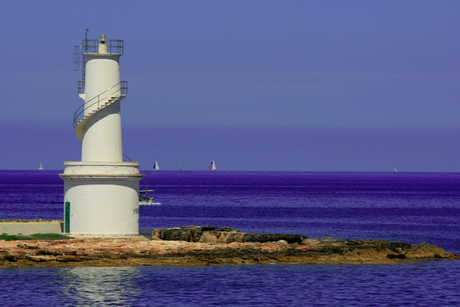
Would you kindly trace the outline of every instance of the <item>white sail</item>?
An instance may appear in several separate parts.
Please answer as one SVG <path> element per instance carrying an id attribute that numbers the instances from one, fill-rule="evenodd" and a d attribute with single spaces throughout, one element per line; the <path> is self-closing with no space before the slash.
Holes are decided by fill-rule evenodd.
<path id="1" fill-rule="evenodd" d="M 209 170 L 213 171 L 216 170 L 216 165 L 214 160 L 213 160 L 210 165 L 209 168 Z"/>
<path id="2" fill-rule="evenodd" d="M 159 170 L 160 169 L 158 164 L 156 160 L 153 167 L 153 170 Z"/>
<path id="3" fill-rule="evenodd" d="M 38 170 L 43 170 L 42 162 L 40 162 L 40 166 L 39 166 Z"/>

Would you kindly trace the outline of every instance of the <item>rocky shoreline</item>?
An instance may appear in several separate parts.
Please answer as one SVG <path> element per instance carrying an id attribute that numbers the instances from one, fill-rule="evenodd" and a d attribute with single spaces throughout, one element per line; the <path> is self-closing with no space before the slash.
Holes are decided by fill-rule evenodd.
<path id="1" fill-rule="evenodd" d="M 274 234 L 248 234 L 229 227 L 195 226 L 187 226 L 167 229 L 154 229 L 150 239 L 144 236 L 121 238 L 78 238 L 63 240 L 0 241 L 0 267 L 55 266 L 125 266 L 148 265 L 236 265 L 259 264 L 297 264 L 318 263 L 341 264 L 365 264 L 398 263 L 417 260 L 443 260 L 460 259 L 460 255 L 447 252 L 441 248 L 425 243 L 417 245 L 400 242 L 377 240 L 348 240 L 329 238 L 309 238 L 298 235 Z"/>

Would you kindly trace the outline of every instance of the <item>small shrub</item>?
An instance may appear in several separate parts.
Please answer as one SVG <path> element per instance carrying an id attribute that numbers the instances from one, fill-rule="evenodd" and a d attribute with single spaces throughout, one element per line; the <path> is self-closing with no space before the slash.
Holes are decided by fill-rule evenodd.
<path id="1" fill-rule="evenodd" d="M 30 236 L 20 235 L 13 235 L 4 234 L 0 235 L 0 240 L 10 241 L 17 240 L 32 240 L 34 239 Z"/>
<path id="2" fill-rule="evenodd" d="M 62 240 L 73 239 L 73 237 L 68 236 L 60 234 L 50 233 L 45 233 L 41 234 L 33 234 L 29 236 L 25 235 L 12 235 L 4 234 L 0 235 L 0 240 L 10 241 L 21 240 Z"/>

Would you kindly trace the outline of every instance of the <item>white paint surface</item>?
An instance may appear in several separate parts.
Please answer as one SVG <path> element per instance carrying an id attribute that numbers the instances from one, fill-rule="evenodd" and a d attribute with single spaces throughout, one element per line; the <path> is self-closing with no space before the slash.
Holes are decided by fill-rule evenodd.
<path id="1" fill-rule="evenodd" d="M 64 202 L 70 202 L 70 234 L 76 236 L 82 235 L 91 236 L 126 236 L 139 234 L 139 202 L 138 198 L 139 188 L 139 182 L 143 175 L 139 173 L 139 163 L 135 162 L 113 163 L 104 164 L 100 163 L 70 162 L 65 162 L 65 172 L 59 176 L 65 181 L 65 197 Z"/>
<path id="2" fill-rule="evenodd" d="M 70 203 L 70 220 L 64 222 L 64 232 L 69 225 L 70 235 L 75 236 L 134 236 L 139 234 L 139 182 L 143 175 L 139 173 L 139 162 L 123 162 L 121 127 L 120 99 L 112 99 L 121 93 L 119 85 L 120 80 L 119 61 L 120 54 L 107 54 L 107 45 L 100 46 L 99 53 L 84 54 L 86 58 L 85 105 L 85 116 L 97 112 L 84 122 L 84 130 L 82 140 L 82 161 L 64 162 L 65 170 L 61 177 L 65 183 L 64 187 L 65 191 L 64 203 Z"/>

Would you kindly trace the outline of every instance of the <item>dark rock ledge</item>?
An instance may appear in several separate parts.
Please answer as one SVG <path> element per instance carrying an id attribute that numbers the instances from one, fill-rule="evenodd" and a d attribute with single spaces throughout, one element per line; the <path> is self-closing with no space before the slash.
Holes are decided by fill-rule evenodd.
<path id="1" fill-rule="evenodd" d="M 0 267 L 37 266 L 122 266 L 145 265 L 224 265 L 296 263 L 300 264 L 315 263 L 331 263 L 335 264 L 350 263 L 394 263 L 417 260 L 437 260 L 460 259 L 460 255 L 449 253 L 438 247 L 424 243 L 419 245 L 381 240 L 346 240 L 330 238 L 308 238 L 304 236 L 283 234 L 255 234 L 243 233 L 235 229 L 227 227 L 199 226 L 187 226 L 174 228 L 153 230 L 151 239 L 142 236 L 126 238 L 80 238 L 59 240 L 0 241 Z"/>
<path id="2" fill-rule="evenodd" d="M 154 229 L 152 232 L 152 239 L 171 240 L 175 240 L 199 243 L 218 243 L 227 244 L 235 242 L 242 243 L 255 242 L 259 243 L 276 242 L 283 240 L 290 244 L 291 243 L 300 243 L 308 237 L 299 235 L 285 234 L 266 234 L 242 233 L 234 228 L 228 227 L 200 226 L 185 226 L 181 227 L 163 229 Z"/>

